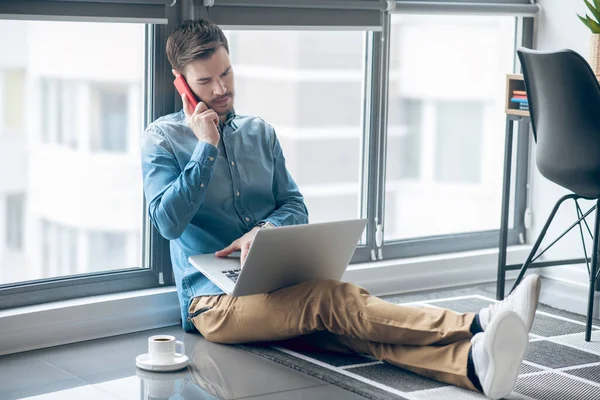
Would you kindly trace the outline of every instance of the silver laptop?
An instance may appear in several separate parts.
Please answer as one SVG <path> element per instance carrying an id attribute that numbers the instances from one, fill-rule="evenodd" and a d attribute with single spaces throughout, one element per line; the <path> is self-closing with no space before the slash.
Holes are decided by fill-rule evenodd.
<path id="1" fill-rule="evenodd" d="M 235 296 L 242 296 L 261 293 L 268 293 L 281 288 L 316 279 L 329 279 L 340 280 L 348 265 L 367 223 L 365 219 L 299 225 L 260 229 L 257 233 L 242 270 L 239 257 L 218 258 L 213 254 L 197 255 L 189 257 L 190 263 L 226 293 Z"/>

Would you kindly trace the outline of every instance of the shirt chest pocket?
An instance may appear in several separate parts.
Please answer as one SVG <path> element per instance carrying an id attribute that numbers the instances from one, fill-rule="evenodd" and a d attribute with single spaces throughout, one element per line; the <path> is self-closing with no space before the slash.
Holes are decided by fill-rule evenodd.
<path id="1" fill-rule="evenodd" d="M 212 206 L 221 207 L 226 207 L 232 204 L 235 196 L 235 191 L 238 191 L 236 184 L 232 182 L 232 178 L 225 160 L 220 158 L 217 162 L 214 169 L 206 192 L 205 203 L 212 207 Z"/>
<path id="2" fill-rule="evenodd" d="M 241 164 L 238 171 L 240 179 L 241 192 L 243 193 L 244 198 L 249 199 L 251 201 L 270 201 L 275 197 L 273 192 L 274 188 L 273 181 L 274 177 L 273 170 L 273 166 L 262 160 L 247 160 L 245 163 Z"/>

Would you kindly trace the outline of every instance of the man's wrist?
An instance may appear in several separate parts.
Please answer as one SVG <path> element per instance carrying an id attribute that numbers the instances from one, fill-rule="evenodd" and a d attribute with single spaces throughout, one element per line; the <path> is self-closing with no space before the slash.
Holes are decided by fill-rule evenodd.
<path id="1" fill-rule="evenodd" d="M 259 223 L 254 227 L 263 228 L 271 228 L 275 226 L 271 223 L 267 221 L 264 221 Z"/>

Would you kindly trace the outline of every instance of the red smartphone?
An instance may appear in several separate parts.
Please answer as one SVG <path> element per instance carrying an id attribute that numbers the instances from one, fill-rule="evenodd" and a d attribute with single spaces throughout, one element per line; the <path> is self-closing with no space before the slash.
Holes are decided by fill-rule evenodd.
<path id="1" fill-rule="evenodd" d="M 191 106 L 192 110 L 194 110 L 198 103 L 196 97 L 189 87 L 182 74 L 178 74 L 174 81 L 174 85 L 179 93 L 180 95 L 185 94 L 189 103 Z"/>

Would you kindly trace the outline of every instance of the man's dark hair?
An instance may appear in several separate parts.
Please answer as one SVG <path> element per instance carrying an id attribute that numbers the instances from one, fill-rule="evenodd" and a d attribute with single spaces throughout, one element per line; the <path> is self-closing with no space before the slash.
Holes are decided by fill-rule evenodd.
<path id="1" fill-rule="evenodd" d="M 228 41 L 220 27 L 213 22 L 202 19 L 185 21 L 174 30 L 168 37 L 166 47 L 166 51 L 168 59 L 173 69 L 181 72 L 184 66 L 195 60 L 201 60 L 210 58 L 221 45 L 229 52 Z"/>

